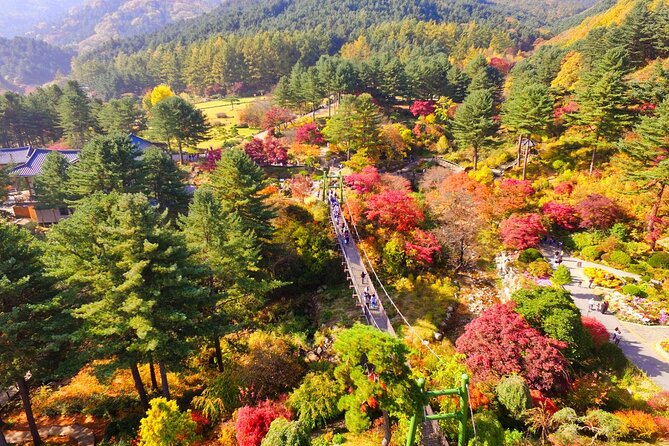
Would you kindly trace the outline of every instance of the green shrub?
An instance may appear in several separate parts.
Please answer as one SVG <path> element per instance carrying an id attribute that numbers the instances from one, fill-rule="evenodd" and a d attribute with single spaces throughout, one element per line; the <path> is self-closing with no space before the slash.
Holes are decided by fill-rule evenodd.
<path id="1" fill-rule="evenodd" d="M 469 446 L 504 446 L 505 434 L 504 430 L 493 411 L 484 411 L 474 415 L 474 420 L 477 431 L 477 438 L 474 439 L 473 432 L 469 432 Z"/>
<path id="2" fill-rule="evenodd" d="M 523 439 L 524 435 L 521 431 L 513 430 L 504 430 L 504 446 L 523 446 Z"/>
<path id="3" fill-rule="evenodd" d="M 537 278 L 545 278 L 550 276 L 552 272 L 552 268 L 548 262 L 542 259 L 538 260 L 535 260 L 528 265 L 527 270 L 531 275 Z"/>
<path id="4" fill-rule="evenodd" d="M 669 269 L 669 252 L 655 252 L 648 258 L 647 262 L 651 267 L 656 268 Z"/>
<path id="5" fill-rule="evenodd" d="M 602 251 L 596 246 L 588 246 L 582 249 L 581 250 L 581 255 L 585 260 L 592 261 L 598 260 L 602 254 Z"/>
<path id="6" fill-rule="evenodd" d="M 118 440 L 123 439 L 129 439 L 131 440 L 137 437 L 137 435 L 142 417 L 141 415 L 129 415 L 125 417 L 111 421 L 105 429 L 103 439 L 106 441 L 110 440 L 112 437 Z"/>
<path id="7" fill-rule="evenodd" d="M 496 387 L 496 391 L 497 397 L 500 402 L 509 412 L 512 418 L 519 420 L 525 410 L 531 406 L 531 397 L 529 387 L 522 377 L 514 374 L 506 377 L 501 380 Z"/>
<path id="8" fill-rule="evenodd" d="M 330 444 L 330 442 L 325 438 L 321 435 L 313 440 L 312 439 L 311 446 L 329 446 Z"/>
<path id="9" fill-rule="evenodd" d="M 605 258 L 606 261 L 618 266 L 623 267 L 628 267 L 631 262 L 631 257 L 626 253 L 622 251 L 616 250 L 606 255 Z"/>
<path id="10" fill-rule="evenodd" d="M 338 445 L 344 444 L 346 441 L 345 437 L 340 433 L 333 435 L 332 442 L 333 444 Z"/>
<path id="11" fill-rule="evenodd" d="M 644 264 L 638 263 L 633 263 L 628 267 L 628 271 L 635 274 L 643 275 L 647 273 L 647 268 Z"/>
<path id="12" fill-rule="evenodd" d="M 551 279 L 552 284 L 557 287 L 563 286 L 571 283 L 572 279 L 569 269 L 564 265 L 560 265 L 553 273 Z"/>
<path id="13" fill-rule="evenodd" d="M 218 375 L 203 392 L 202 395 L 194 397 L 192 403 L 194 408 L 198 410 L 210 420 L 214 422 L 231 415 L 240 406 L 239 391 L 240 383 L 238 377 L 231 367 L 226 367 L 224 372 Z"/>
<path id="14" fill-rule="evenodd" d="M 184 413 L 179 411 L 176 401 L 169 401 L 162 397 L 151 400 L 151 406 L 146 415 L 140 422 L 140 446 L 160 446 L 169 444 L 175 446 L 188 446 L 194 444 L 197 437 L 196 432 L 196 423 L 192 420 L 189 412 Z"/>
<path id="15" fill-rule="evenodd" d="M 587 232 L 584 232 L 572 234 L 570 237 L 576 250 L 581 250 L 589 246 L 597 245 L 598 244 L 605 239 L 605 235 L 598 231 L 591 231 Z"/>
<path id="16" fill-rule="evenodd" d="M 261 446 L 310 446 L 310 441 L 309 430 L 304 424 L 299 421 L 289 421 L 284 418 L 279 418 L 272 421 L 269 430 L 261 442 Z"/>
<path id="17" fill-rule="evenodd" d="M 627 284 L 622 287 L 622 291 L 623 293 L 631 296 L 642 297 L 647 297 L 647 293 L 642 290 L 641 288 L 634 284 Z"/>
<path id="18" fill-rule="evenodd" d="M 617 440 L 626 437 L 628 434 L 628 430 L 624 422 L 613 414 L 600 409 L 596 409 L 589 412 L 582 420 L 586 428 L 594 435 L 595 439 L 605 438 L 609 440 Z"/>
<path id="19" fill-rule="evenodd" d="M 337 381 L 328 374 L 309 373 L 305 378 L 299 388 L 294 391 L 287 400 L 287 404 L 304 424 L 312 429 L 318 426 L 324 426 L 327 421 L 337 416 L 341 413 L 337 406 L 339 398 L 343 395 L 343 388 Z"/>
<path id="20" fill-rule="evenodd" d="M 628 236 L 627 229 L 624 223 L 618 223 L 614 224 L 612 228 L 609 230 L 609 234 L 616 237 L 617 238 L 621 241 L 623 242 L 627 241 Z"/>
<path id="21" fill-rule="evenodd" d="M 520 253 L 518 257 L 518 261 L 528 264 L 536 260 L 543 259 L 543 256 L 539 250 L 534 248 L 528 248 Z"/>

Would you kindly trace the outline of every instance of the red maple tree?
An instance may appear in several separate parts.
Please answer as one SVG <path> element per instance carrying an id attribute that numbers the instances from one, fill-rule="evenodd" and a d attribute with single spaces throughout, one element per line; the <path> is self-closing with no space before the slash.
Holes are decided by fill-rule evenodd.
<path id="1" fill-rule="evenodd" d="M 302 144 L 317 145 L 321 145 L 325 143 L 325 140 L 317 125 L 313 123 L 307 123 L 301 126 L 296 129 L 295 139 L 297 143 Z"/>
<path id="2" fill-rule="evenodd" d="M 410 112 L 415 116 L 425 116 L 434 113 L 436 107 L 434 101 L 421 100 L 415 100 L 410 107 Z"/>
<path id="3" fill-rule="evenodd" d="M 559 227 L 569 230 L 573 230 L 579 228 L 579 218 L 574 207 L 568 204 L 551 201 L 543 205 L 542 210 L 543 214 Z"/>
<path id="4" fill-rule="evenodd" d="M 441 252 L 442 247 L 437 237 L 434 233 L 420 229 L 416 229 L 411 235 L 410 239 L 405 242 L 405 254 L 422 265 L 427 265 L 432 264 L 434 260 L 434 256 Z"/>
<path id="5" fill-rule="evenodd" d="M 544 336 L 528 324 L 523 317 L 513 311 L 511 304 L 497 304 L 483 311 L 480 316 L 467 325 L 464 333 L 456 342 L 456 349 L 467 356 L 466 364 L 473 373 L 476 380 L 485 381 L 516 373 L 524 377 L 530 388 L 548 392 L 564 391 L 568 385 L 568 362 L 555 346 L 556 342 Z"/>
<path id="6" fill-rule="evenodd" d="M 533 213 L 527 214 L 517 214 L 513 215 L 500 223 L 500 232 L 502 239 L 504 245 L 509 248 L 521 250 L 536 246 L 539 244 L 540 237 L 546 234 L 546 230 L 544 226 L 540 215 Z"/>
<path id="7" fill-rule="evenodd" d="M 358 193 L 364 194 L 372 191 L 381 185 L 381 177 L 375 166 L 366 166 L 361 172 L 352 174 L 346 177 L 345 180 L 346 184 Z"/>
<path id="8" fill-rule="evenodd" d="M 367 204 L 366 218 L 370 220 L 376 220 L 379 225 L 399 231 L 411 231 L 423 222 L 425 217 L 422 210 L 416 201 L 405 190 L 385 190 L 378 194 L 369 197 Z"/>
<path id="9" fill-rule="evenodd" d="M 267 433 L 271 424 L 275 419 L 280 418 L 290 419 L 290 413 L 283 405 L 267 400 L 256 406 L 245 406 L 239 409 L 235 426 L 236 438 L 239 446 L 260 446 L 262 440 Z"/>
<path id="10" fill-rule="evenodd" d="M 576 205 L 576 210 L 581 219 L 580 227 L 590 229 L 608 229 L 622 217 L 622 211 L 611 199 L 599 194 L 591 194 Z"/>

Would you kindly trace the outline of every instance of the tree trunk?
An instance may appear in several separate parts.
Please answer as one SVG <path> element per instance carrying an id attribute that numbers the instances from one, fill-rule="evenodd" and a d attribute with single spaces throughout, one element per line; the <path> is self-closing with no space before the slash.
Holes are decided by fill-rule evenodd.
<path id="1" fill-rule="evenodd" d="M 662 200 L 666 185 L 663 183 L 660 184 L 660 189 L 651 210 L 651 214 L 647 226 L 647 232 L 649 235 L 653 232 L 658 213 L 662 202 Z M 650 239 L 650 247 L 653 252 L 655 249 L 656 243 L 656 239 Z"/>
<path id="2" fill-rule="evenodd" d="M 596 145 L 594 145 L 592 150 L 592 154 L 589 172 L 590 177 L 591 176 L 593 172 L 594 168 L 596 153 L 597 150 Z"/>
<path id="3" fill-rule="evenodd" d="M 1 418 L 0 421 L 0 446 L 8 446 L 8 444 L 4 435 L 4 433 L 2 429 L 4 425 L 4 423 Z"/>
<path id="4" fill-rule="evenodd" d="M 474 147 L 473 167 L 473 170 L 476 171 L 478 166 L 478 147 Z"/>
<path id="5" fill-rule="evenodd" d="M 383 410 L 385 411 L 382 411 L 383 416 L 384 430 L 384 438 L 382 442 L 382 446 L 389 446 L 390 444 L 392 432 L 391 434 L 391 422 L 390 417 L 388 411 Z"/>
<path id="6" fill-rule="evenodd" d="M 222 353 L 220 341 L 220 337 L 216 337 L 214 341 L 215 351 L 215 358 L 218 370 L 218 371 L 222 373 L 224 371 Z"/>
<path id="7" fill-rule="evenodd" d="M 526 172 L 529 155 L 530 149 L 529 139 L 528 137 L 528 142 L 525 146 L 524 158 L 523 165 L 522 176 L 522 180 L 526 180 Z"/>
<path id="8" fill-rule="evenodd" d="M 182 165 L 184 164 L 184 160 L 182 147 L 181 140 L 177 140 L 178 148 L 180 157 L 180 161 Z"/>
<path id="9" fill-rule="evenodd" d="M 32 409 L 30 398 L 28 385 L 25 379 L 26 378 L 22 376 L 18 378 L 17 382 L 24 409 L 33 441 L 35 446 L 41 445 L 41 441 L 36 423 Z"/>
<path id="10" fill-rule="evenodd" d="M 162 392 L 164 397 L 169 400 L 170 398 L 169 385 L 168 383 L 166 370 L 163 361 L 158 361 L 159 369 L 161 378 Z"/>
<path id="11" fill-rule="evenodd" d="M 516 165 L 520 165 L 521 156 L 522 144 L 522 135 L 523 134 L 519 135 L 517 145 L 517 154 Z"/>
<path id="12" fill-rule="evenodd" d="M 152 390 L 158 392 L 159 388 L 157 381 L 156 376 L 153 359 L 151 359 L 149 363 L 150 371 L 150 377 Z"/>
<path id="13" fill-rule="evenodd" d="M 132 363 L 130 366 L 131 373 L 134 381 L 134 384 L 140 398 L 140 402 L 145 412 L 149 409 L 149 403 L 148 399 L 143 382 L 142 382 L 137 363 Z"/>

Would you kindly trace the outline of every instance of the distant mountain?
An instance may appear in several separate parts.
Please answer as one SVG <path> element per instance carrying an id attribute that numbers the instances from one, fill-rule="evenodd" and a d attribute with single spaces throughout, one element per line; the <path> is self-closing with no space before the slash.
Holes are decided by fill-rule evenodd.
<path id="1" fill-rule="evenodd" d="M 9 38 L 23 35 L 31 29 L 37 24 L 46 21 L 52 21 L 60 19 L 66 16 L 69 8 L 83 4 L 85 0 L 0 0 L 0 37 L 5 37 Z"/>
<path id="2" fill-rule="evenodd" d="M 22 90 L 26 87 L 41 85 L 54 79 L 58 73 L 65 75 L 70 72 L 70 64 L 73 54 L 60 48 L 52 46 L 42 41 L 21 37 L 10 39 L 0 38 L 0 76 L 2 80 L 0 88 L 12 90 Z"/>
<path id="3" fill-rule="evenodd" d="M 65 17 L 59 20 L 41 23 L 30 31 L 29 36 L 43 40 L 53 45 L 64 46 L 76 46 L 81 50 L 94 48 L 105 41 L 152 32 L 170 23 L 191 19 L 211 10 L 222 2 L 220 0 L 86 0 L 83 4 L 71 9 Z"/>
<path id="4" fill-rule="evenodd" d="M 530 14 L 534 16 L 545 20 L 547 25 L 552 25 L 555 20 L 566 18 L 581 13 L 596 4 L 600 0 L 492 0 L 493 3 Z"/>

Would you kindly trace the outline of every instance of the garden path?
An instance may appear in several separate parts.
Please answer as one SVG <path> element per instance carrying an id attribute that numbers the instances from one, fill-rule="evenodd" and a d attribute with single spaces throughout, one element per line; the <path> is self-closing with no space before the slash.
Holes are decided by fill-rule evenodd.
<path id="1" fill-rule="evenodd" d="M 38 429 L 41 438 L 66 436 L 76 440 L 79 446 L 95 446 L 95 438 L 93 433 L 89 428 L 74 424 L 76 425 L 64 426 L 55 426 L 45 427 Z M 10 431 L 5 431 L 5 438 L 9 444 L 21 444 L 33 441 L 29 431 Z"/>
<path id="2" fill-rule="evenodd" d="M 588 288 L 588 280 L 583 271 L 585 267 L 594 267 L 604 269 L 619 276 L 638 277 L 637 275 L 572 257 L 564 256 L 562 264 L 569 268 L 572 278 L 572 283 L 565 286 L 566 290 L 570 292 L 575 303 L 583 315 L 591 316 L 603 323 L 611 333 L 618 326 L 622 333 L 622 339 L 619 345 L 626 356 L 656 384 L 664 390 L 669 391 L 669 362 L 657 348 L 657 344 L 662 340 L 669 338 L 669 326 L 650 326 L 620 321 L 613 315 L 589 310 L 589 299 L 601 300 L 598 290 Z M 544 253 L 548 258 L 552 258 L 545 248 Z"/>

